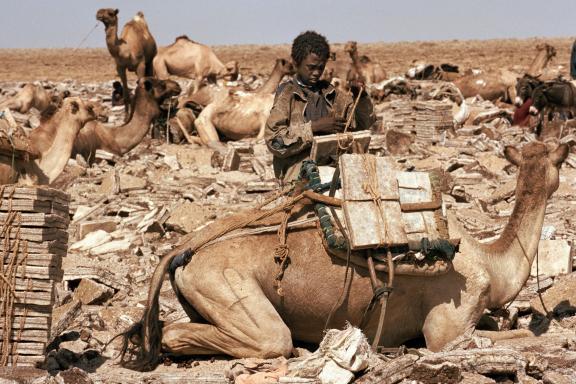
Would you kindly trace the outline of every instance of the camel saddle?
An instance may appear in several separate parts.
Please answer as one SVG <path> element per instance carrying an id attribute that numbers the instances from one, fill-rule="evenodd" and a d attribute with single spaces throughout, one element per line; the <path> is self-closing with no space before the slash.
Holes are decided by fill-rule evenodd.
<path id="1" fill-rule="evenodd" d="M 29 139 L 22 127 L 17 124 L 9 109 L 0 110 L 0 155 L 4 163 L 4 160 L 11 162 L 14 159 L 24 159 L 24 160 L 37 158 L 39 154 L 31 148 Z"/>
<path id="2" fill-rule="evenodd" d="M 395 169 L 390 159 L 366 154 L 345 154 L 339 157 L 339 167 L 341 179 L 341 187 L 334 195 L 342 201 L 341 207 L 316 206 L 316 212 L 319 218 L 319 225 L 326 250 L 334 256 L 347 259 L 358 265 L 366 266 L 366 250 L 370 250 L 370 254 L 376 261 L 376 270 L 387 272 L 386 254 L 391 251 L 394 257 L 396 274 L 431 276 L 447 272 L 451 267 L 451 262 L 459 243 L 459 239 L 450 239 L 446 219 L 443 214 L 439 184 L 441 179 L 435 173 L 417 172 L 402 172 Z M 321 167 L 318 171 L 321 186 L 334 177 L 328 167 Z"/>

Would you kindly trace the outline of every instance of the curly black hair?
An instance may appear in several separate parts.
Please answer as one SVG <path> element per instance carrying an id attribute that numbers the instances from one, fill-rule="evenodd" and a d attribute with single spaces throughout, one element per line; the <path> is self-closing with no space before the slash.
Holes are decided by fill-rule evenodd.
<path id="1" fill-rule="evenodd" d="M 326 60 L 328 60 L 330 53 L 330 48 L 327 39 L 322 35 L 314 31 L 306 31 L 296 37 L 293 42 L 291 52 L 291 57 L 298 66 L 311 52 Z"/>

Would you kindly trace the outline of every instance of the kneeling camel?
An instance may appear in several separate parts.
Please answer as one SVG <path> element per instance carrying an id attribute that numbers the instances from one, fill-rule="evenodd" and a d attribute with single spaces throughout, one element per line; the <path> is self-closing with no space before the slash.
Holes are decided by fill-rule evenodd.
<path id="1" fill-rule="evenodd" d="M 40 126 L 32 131 L 29 138 L 32 152 L 38 154 L 38 160 L 18 160 L 0 163 L 0 184 L 12 184 L 18 182 L 29 185 L 40 184 L 51 184 L 64 169 L 70 157 L 74 141 L 79 132 L 86 123 L 97 118 L 92 105 L 76 97 L 69 97 L 63 101 L 62 106 L 54 112 L 52 116 L 41 122 Z"/>
<path id="2" fill-rule="evenodd" d="M 120 126 L 108 127 L 96 121 L 88 124 L 81 132 L 74 142 L 72 157 L 79 153 L 90 162 L 94 161 L 96 150 L 101 149 L 120 156 L 128 152 L 141 142 L 147 133 L 153 120 L 160 116 L 160 106 L 165 99 L 180 95 L 181 89 L 175 81 L 169 80 L 160 80 L 152 78 L 142 78 L 138 83 L 133 100 L 132 113 L 128 122 Z"/>
<path id="3" fill-rule="evenodd" d="M 329 314 L 336 308 L 327 327 L 340 328 L 348 322 L 358 326 L 372 297 L 372 291 L 367 270 L 352 266 L 345 284 L 346 265 L 344 261 L 330 257 L 323 246 L 320 231 L 315 228 L 290 231 L 287 240 L 291 259 L 282 281 L 283 297 L 277 294 L 274 283 L 278 269 L 273 256 L 279 239 L 276 234 L 253 235 L 219 242 L 204 247 L 192 256 L 188 263 L 171 271 L 171 281 L 179 299 L 191 319 L 190 323 L 173 323 L 163 327 L 159 320 L 159 294 L 162 283 L 174 257 L 198 243 L 204 234 L 199 232 L 161 260 L 153 275 L 143 319 L 125 333 L 125 342 L 135 340 L 137 355 L 131 366 L 140 369 L 151 369 L 157 364 L 161 350 L 180 355 L 226 354 L 238 358 L 249 357 L 268 358 L 291 355 L 294 340 L 317 343 L 321 340 Z M 547 201 L 559 185 L 559 170 L 570 149 L 564 144 L 552 149 L 540 142 L 531 142 L 520 151 L 513 147 L 505 148 L 506 158 L 519 168 L 514 210 L 500 238 L 489 244 L 481 244 L 460 229 L 450 237 L 461 237 L 460 249 L 453 262 L 453 269 L 446 274 L 432 277 L 397 276 L 393 292 L 389 298 L 381 344 L 392 347 L 423 334 L 429 349 L 436 351 L 466 332 L 474 329 L 485 308 L 498 308 L 513 299 L 527 280 L 538 247 Z M 369 338 L 374 337 L 379 314 L 377 310 L 369 314 L 364 331 Z M 231 224 L 224 219 L 214 224 L 218 227 Z M 346 293 L 338 303 L 340 292 Z"/>

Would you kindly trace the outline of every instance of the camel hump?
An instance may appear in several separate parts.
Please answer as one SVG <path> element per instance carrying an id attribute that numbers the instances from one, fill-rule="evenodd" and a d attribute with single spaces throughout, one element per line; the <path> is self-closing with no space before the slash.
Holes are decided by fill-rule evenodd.
<path id="1" fill-rule="evenodd" d="M 146 19 L 145 21 L 144 15 L 142 11 L 138 11 L 134 17 L 133 16 L 133 21 L 137 22 L 141 22 L 145 24 L 146 24 Z"/>
<path id="2" fill-rule="evenodd" d="M 175 42 L 177 42 L 179 40 L 185 40 L 189 41 L 193 43 L 197 43 L 197 42 L 191 39 L 186 35 L 184 34 L 185 35 L 181 35 L 175 38 Z"/>

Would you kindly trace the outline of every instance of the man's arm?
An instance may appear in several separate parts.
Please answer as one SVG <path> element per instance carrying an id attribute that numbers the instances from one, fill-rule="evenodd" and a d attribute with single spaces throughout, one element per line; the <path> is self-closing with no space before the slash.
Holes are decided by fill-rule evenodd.
<path id="1" fill-rule="evenodd" d="M 300 124 L 295 124 L 290 122 L 290 104 L 292 96 L 291 92 L 282 90 L 276 97 L 266 124 L 265 135 L 266 144 L 273 155 L 280 158 L 290 157 L 299 153 L 312 145 L 313 136 L 311 122 Z"/>

